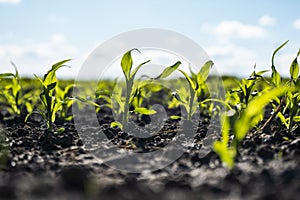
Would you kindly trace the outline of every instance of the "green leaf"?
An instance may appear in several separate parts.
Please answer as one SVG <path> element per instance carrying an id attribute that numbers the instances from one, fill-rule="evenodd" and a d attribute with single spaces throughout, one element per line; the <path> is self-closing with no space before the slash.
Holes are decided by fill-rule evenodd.
<path id="1" fill-rule="evenodd" d="M 146 108 L 144 107 L 137 107 L 139 108 L 135 108 L 134 111 L 135 112 L 140 113 L 138 114 L 150 115 L 158 113 L 155 111 L 156 110 Z"/>
<path id="2" fill-rule="evenodd" d="M 117 94 L 112 94 L 112 97 L 119 106 L 122 112 L 124 112 L 125 103 L 122 101 L 121 97 Z"/>
<path id="3" fill-rule="evenodd" d="M 119 127 L 121 129 L 123 129 L 123 125 L 119 122 L 117 121 L 115 121 L 110 124 L 110 125 L 112 128 Z"/>
<path id="4" fill-rule="evenodd" d="M 74 97 L 69 99 L 75 99 L 87 104 L 97 107 L 101 107 L 102 106 L 98 104 L 91 100 L 90 100 L 77 96 Z"/>
<path id="5" fill-rule="evenodd" d="M 290 72 L 291 78 L 292 80 L 296 80 L 298 78 L 299 72 L 299 65 L 297 61 L 298 57 L 300 53 L 300 48 L 299 50 L 296 57 L 291 64 L 290 68 Z"/>
<path id="6" fill-rule="evenodd" d="M 57 83 L 58 82 L 54 82 L 48 85 L 47 86 L 47 90 L 51 91 L 52 90 L 56 87 Z"/>
<path id="7" fill-rule="evenodd" d="M 58 129 L 53 133 L 56 134 L 60 134 L 64 132 L 65 130 L 66 129 L 62 127 Z"/>
<path id="8" fill-rule="evenodd" d="M 282 113 L 280 111 L 279 113 L 278 111 L 277 116 L 280 120 L 286 127 L 287 128 L 289 128 L 289 126 L 286 119 Z"/>
<path id="9" fill-rule="evenodd" d="M 191 69 L 191 65 L 189 65 L 189 70 L 191 74 L 191 78 L 194 80 L 198 79 L 197 78 L 197 74 L 193 72 L 192 67 Z"/>
<path id="10" fill-rule="evenodd" d="M 130 74 L 133 62 L 132 59 L 131 52 L 135 50 L 139 52 L 139 50 L 137 49 L 132 49 L 128 51 L 123 55 L 121 62 L 121 66 L 126 79 L 129 80 L 130 78 Z"/>
<path id="11" fill-rule="evenodd" d="M 64 66 L 65 63 L 70 61 L 72 59 L 68 59 L 61 61 L 51 66 L 53 67 L 44 75 L 44 80 L 43 78 L 44 85 L 48 86 L 50 84 L 54 82 L 57 82 L 56 76 L 55 72 L 60 68 L 66 66 L 65 64 Z"/>
<path id="12" fill-rule="evenodd" d="M 147 60 L 149 61 L 146 61 L 138 65 L 133 71 L 130 76 L 130 79 L 133 80 L 134 80 L 136 74 L 141 67 L 146 64 L 150 62 L 152 60 Z"/>
<path id="13" fill-rule="evenodd" d="M 171 117 L 170 115 L 170 118 L 176 120 L 181 119 L 181 116 L 176 116 L 172 115 Z"/>
<path id="14" fill-rule="evenodd" d="M 236 151 L 234 148 L 230 147 L 229 146 L 229 141 L 230 123 L 230 117 L 225 115 L 223 115 L 221 119 L 222 131 L 221 133 L 222 137 L 221 141 L 216 141 L 213 146 L 214 151 L 218 154 L 223 163 L 225 163 L 228 167 L 228 168 L 232 169 L 234 165 L 234 159 L 236 155 Z"/>
<path id="15" fill-rule="evenodd" d="M 258 72 L 257 71 L 256 75 L 261 76 L 265 73 L 269 71 L 270 70 L 263 70 Z"/>
<path id="16" fill-rule="evenodd" d="M 275 87 L 279 87 L 281 82 L 281 78 L 280 75 L 275 68 L 275 66 L 273 66 L 271 67 L 272 71 L 271 78 L 272 79 L 272 83 L 273 83 Z"/>
<path id="17" fill-rule="evenodd" d="M 198 83 L 202 83 L 201 82 L 206 80 L 209 74 L 210 70 L 212 67 L 214 63 L 210 60 L 211 61 L 207 61 L 201 68 L 198 74 L 197 75 L 197 79 Z"/>
<path id="18" fill-rule="evenodd" d="M 174 72 L 181 64 L 180 60 L 179 62 L 178 60 L 175 64 L 164 69 L 164 70 L 160 75 L 155 78 L 156 79 L 166 78 Z"/>
<path id="19" fill-rule="evenodd" d="M 300 116 L 294 116 L 293 119 L 294 122 L 300 122 Z"/>
<path id="20" fill-rule="evenodd" d="M 230 104 L 223 100 L 219 99 L 206 99 L 198 103 L 200 104 L 204 104 L 208 102 L 215 102 L 220 103 L 225 106 L 226 106 L 228 110 L 232 110 L 233 109 L 230 105 Z"/>
<path id="21" fill-rule="evenodd" d="M 55 103 L 54 104 L 52 110 L 52 111 L 51 121 L 54 123 L 56 118 L 56 114 L 62 107 L 62 103 L 64 102 L 57 102 Z"/>
<path id="22" fill-rule="evenodd" d="M 276 88 L 269 91 L 265 91 L 264 93 L 259 96 L 253 98 L 253 99 L 248 105 L 247 109 L 245 109 L 242 113 L 240 117 L 236 122 L 234 127 L 234 131 L 236 136 L 236 139 L 241 142 L 246 135 L 250 128 L 253 128 L 261 119 L 264 113 L 264 107 L 272 100 L 284 94 L 288 91 L 293 89 L 289 87 L 279 87 L 281 88 Z"/>
<path id="23" fill-rule="evenodd" d="M 17 67 L 13 61 L 10 61 L 11 64 L 15 70 L 15 78 L 17 79 L 21 78 L 19 76 L 19 71 L 18 73 Z"/>
<path id="24" fill-rule="evenodd" d="M 234 167 L 234 160 L 236 153 L 234 149 L 232 148 L 227 148 L 227 144 L 226 146 L 223 142 L 217 141 L 216 141 L 213 146 L 214 151 L 218 154 L 222 162 L 227 165 L 228 168 L 231 169 Z"/>
<path id="25" fill-rule="evenodd" d="M 13 77 L 15 77 L 15 75 L 11 73 L 4 73 L 0 74 L 0 80 L 4 78 Z"/>
<path id="26" fill-rule="evenodd" d="M 35 78 L 41 83 L 41 85 L 46 87 L 46 85 L 44 85 L 44 83 L 42 79 L 35 74 L 34 73 Z"/>
<path id="27" fill-rule="evenodd" d="M 190 87 L 194 90 L 195 90 L 197 85 L 195 85 L 195 84 L 192 79 L 191 79 L 187 73 L 182 70 L 178 69 L 184 76 L 188 82 Z"/>
<path id="28" fill-rule="evenodd" d="M 25 104 L 27 112 L 29 113 L 33 111 L 33 107 L 31 103 L 27 101 L 26 100 Z"/>

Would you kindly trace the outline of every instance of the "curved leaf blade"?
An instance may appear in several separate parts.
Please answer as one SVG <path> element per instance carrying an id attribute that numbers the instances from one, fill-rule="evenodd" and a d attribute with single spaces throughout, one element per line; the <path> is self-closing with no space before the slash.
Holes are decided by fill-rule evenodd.
<path id="1" fill-rule="evenodd" d="M 124 74 L 127 80 L 131 79 L 130 78 L 130 73 L 132 68 L 133 62 L 131 52 L 135 50 L 138 50 L 136 51 L 141 52 L 137 49 L 135 48 L 133 49 L 132 49 L 126 52 L 123 56 L 121 60 L 121 66 Z"/>
<path id="2" fill-rule="evenodd" d="M 140 114 L 148 115 L 152 115 L 157 113 L 155 110 L 146 108 L 144 107 L 139 107 L 137 108 L 136 109 L 135 107 L 134 112 L 136 112 Z"/>
<path id="3" fill-rule="evenodd" d="M 172 74 L 182 63 L 179 61 L 178 60 L 175 64 L 164 69 L 164 70 L 160 75 L 155 78 L 155 79 L 159 79 L 166 78 Z"/>
<path id="4" fill-rule="evenodd" d="M 197 75 L 197 81 L 200 82 L 200 80 L 205 81 L 208 77 L 210 70 L 214 64 L 211 60 L 210 60 L 206 62 L 201 68 L 198 74 Z"/>

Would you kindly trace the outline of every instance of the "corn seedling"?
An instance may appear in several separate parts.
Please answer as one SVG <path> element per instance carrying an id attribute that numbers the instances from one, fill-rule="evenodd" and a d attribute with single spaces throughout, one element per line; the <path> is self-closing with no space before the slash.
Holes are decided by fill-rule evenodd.
<path id="1" fill-rule="evenodd" d="M 300 92 L 297 90 L 293 91 L 288 91 L 283 101 L 285 101 L 285 106 L 280 106 L 284 108 L 283 109 L 278 111 L 277 116 L 286 127 L 287 128 L 289 133 L 294 129 L 297 128 L 297 124 L 294 123 L 300 121 L 300 116 L 298 116 L 298 115 L 300 111 L 299 104 L 300 106 Z M 286 84 L 292 87 L 299 88 L 300 84 L 299 73 L 299 65 L 297 61 L 298 58 L 300 54 L 300 49 L 297 54 L 295 59 L 292 62 L 290 68 L 290 79 Z M 288 111 L 288 117 L 285 117 L 285 113 L 287 113 Z"/>
<path id="2" fill-rule="evenodd" d="M 270 101 L 283 95 L 292 88 L 284 87 L 286 88 L 280 87 L 282 88 L 277 88 L 270 90 L 263 91 L 261 95 L 256 97 L 251 100 L 246 108 L 239 114 L 238 114 L 233 110 L 227 112 L 227 115 L 223 116 L 222 124 L 223 126 L 221 135 L 223 140 L 219 141 L 216 141 L 213 147 L 214 151 L 219 155 L 223 163 L 224 163 L 230 168 L 234 168 L 235 158 L 239 151 L 239 147 L 240 143 L 245 137 L 249 130 L 254 127 L 262 120 L 264 113 L 264 107 L 271 102 Z M 230 143 L 230 129 L 233 135 L 233 139 Z"/>
<path id="3" fill-rule="evenodd" d="M 300 122 L 300 118 L 298 115 L 300 111 L 299 108 L 300 97 L 299 91 L 295 90 L 287 91 L 284 96 L 279 99 L 273 99 L 276 104 L 272 103 L 274 111 L 268 120 L 264 124 L 261 129 L 262 130 L 277 116 L 280 120 L 286 127 L 289 133 L 294 130 L 297 126 L 296 122 Z M 288 40 L 281 45 L 273 52 L 272 59 L 272 64 L 271 68 L 272 72 L 271 77 L 271 83 L 268 83 L 275 88 L 279 88 L 285 86 L 295 87 L 296 88 L 300 86 L 299 75 L 299 65 L 297 61 L 300 54 L 300 49 L 295 58 L 292 62 L 290 66 L 290 78 L 285 84 L 282 80 L 280 75 L 276 69 L 274 60 L 276 53 L 288 43 Z M 284 116 L 287 115 L 287 117 Z"/>
<path id="4" fill-rule="evenodd" d="M 191 78 L 185 71 L 178 69 L 183 75 L 187 81 L 189 86 L 189 91 L 187 91 L 183 88 L 172 93 L 172 94 L 181 105 L 183 105 L 187 113 L 187 115 L 186 119 L 189 121 L 196 112 L 199 104 L 203 101 L 208 98 L 207 93 L 204 92 L 204 88 L 206 88 L 206 86 L 205 82 L 208 76 L 210 70 L 213 65 L 213 61 L 207 61 L 201 68 L 197 74 L 192 73 L 192 74 Z M 172 116 L 172 118 L 179 118 L 176 116 Z"/>
<path id="5" fill-rule="evenodd" d="M 63 67 L 65 63 L 66 63 L 71 60 L 69 58 L 68 60 L 64 60 L 57 63 L 53 65 L 51 69 L 44 75 L 43 79 L 38 77 L 36 74 L 35 76 L 43 88 L 41 93 L 40 94 L 40 99 L 44 108 L 44 111 L 38 111 L 38 112 L 43 118 L 46 122 L 48 130 L 52 131 L 53 129 L 53 124 L 55 121 L 57 112 L 62 108 L 63 102 L 55 96 L 55 93 L 57 89 L 58 85 L 58 81 L 56 77 L 56 72 L 59 68 Z M 25 120 L 26 122 L 28 118 L 28 117 L 34 112 L 28 114 Z M 64 131 L 63 127 L 62 129 L 57 130 L 58 133 Z"/>
<path id="6" fill-rule="evenodd" d="M 255 67 L 254 65 L 254 70 L 248 79 L 242 79 L 241 81 L 235 80 L 238 86 L 236 89 L 230 89 L 227 93 L 226 98 L 226 102 L 238 112 L 240 112 L 246 108 L 253 97 L 255 97 L 259 92 L 257 89 L 257 85 L 258 81 L 263 80 L 265 80 L 263 76 L 261 76 L 269 70 L 265 70 L 257 72 L 255 70 L 256 65 Z"/>
<path id="7" fill-rule="evenodd" d="M 126 90 L 122 91 L 120 88 L 116 88 L 116 92 L 113 93 L 112 96 L 116 103 L 119 111 L 117 112 L 121 113 L 121 117 L 120 121 L 116 121 L 111 124 L 111 126 L 118 126 L 125 130 L 128 123 L 129 114 L 129 110 L 134 98 L 138 93 L 140 91 L 143 84 L 139 85 L 138 81 L 135 81 L 135 77 L 140 68 L 146 64 L 150 62 L 150 60 L 144 62 L 138 65 L 136 68 L 132 69 L 133 63 L 131 52 L 134 51 L 140 51 L 137 49 L 133 49 L 126 52 L 123 56 L 121 60 L 121 65 L 122 69 L 125 79 L 125 86 Z M 154 79 L 160 79 L 168 77 L 171 73 L 177 69 L 181 63 L 177 62 L 175 64 L 164 69 L 164 71 L 157 77 Z M 136 107 L 133 112 L 146 115 L 155 114 L 157 111 L 142 107 Z M 125 93 L 125 97 L 123 97 L 122 93 Z M 114 108 L 112 112 L 116 112 Z"/>
<path id="8" fill-rule="evenodd" d="M 6 83 L 2 89 L 0 91 L 0 95 L 5 98 L 7 108 L 9 113 L 11 114 L 20 115 L 21 111 L 21 107 L 22 101 L 21 96 L 21 88 L 20 77 L 17 68 L 13 62 L 11 62 L 11 63 L 15 70 L 15 74 L 10 73 L 6 73 L 0 74 L 0 81 L 2 81 L 2 79 L 10 79 L 10 82 L 6 82 Z"/>

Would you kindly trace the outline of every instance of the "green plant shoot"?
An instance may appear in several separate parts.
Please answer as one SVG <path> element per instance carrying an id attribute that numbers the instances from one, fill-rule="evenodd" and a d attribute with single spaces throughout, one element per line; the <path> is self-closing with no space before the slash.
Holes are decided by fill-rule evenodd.
<path id="1" fill-rule="evenodd" d="M 137 73 L 140 69 L 141 67 L 150 62 L 150 60 L 144 61 L 146 62 L 141 63 L 136 67 L 133 69 L 132 51 L 136 51 L 141 52 L 137 49 L 134 49 L 127 51 L 123 56 L 121 60 L 121 65 L 122 69 L 125 79 L 125 86 L 126 88 L 124 101 L 121 95 L 122 93 L 123 92 L 117 89 L 118 92 L 112 95 L 112 96 L 117 104 L 121 113 L 121 122 L 116 121 L 111 124 L 111 126 L 118 126 L 123 129 L 125 130 L 128 123 L 129 113 L 129 109 L 135 96 L 137 92 L 141 88 L 135 80 L 135 77 Z M 181 63 L 177 62 L 175 64 L 164 69 L 164 71 L 157 77 L 155 79 L 165 78 L 167 77 L 174 71 L 178 68 Z M 142 107 L 138 107 L 133 111 L 140 114 L 144 114 L 148 115 L 150 114 L 154 114 L 157 112 L 154 110 L 150 110 L 147 108 Z M 134 85 L 136 82 L 137 86 Z"/>
<path id="2" fill-rule="evenodd" d="M 56 77 L 56 71 L 60 68 L 67 65 L 64 64 L 71 60 L 67 59 L 59 62 L 53 65 L 51 69 L 44 75 L 43 79 L 38 77 L 36 74 L 35 76 L 42 86 L 43 90 L 40 94 L 40 99 L 44 108 L 44 111 L 37 112 L 43 117 L 46 122 L 48 130 L 52 130 L 53 128 L 53 124 L 55 121 L 57 112 L 62 108 L 63 102 L 56 98 L 55 93 L 58 86 L 58 81 Z M 33 113 L 29 113 L 26 118 L 27 121 L 27 118 Z M 61 132 L 64 130 L 60 130 L 57 132 Z"/>
<path id="3" fill-rule="evenodd" d="M 189 87 L 189 92 L 182 90 L 183 91 L 177 90 L 178 91 L 172 93 L 175 98 L 179 101 L 181 105 L 183 105 L 186 110 L 187 114 L 187 120 L 190 120 L 193 115 L 197 111 L 198 105 L 198 97 L 199 97 L 201 93 L 203 96 L 203 89 L 206 84 L 205 83 L 205 82 L 208 77 L 209 72 L 212 66 L 213 66 L 213 62 L 211 61 L 207 61 L 201 68 L 197 74 L 192 73 L 191 77 L 184 71 L 180 69 L 178 69 L 183 75 L 188 83 Z M 171 117 L 176 119 L 176 116 Z M 201 99 L 204 100 L 206 99 Z"/>

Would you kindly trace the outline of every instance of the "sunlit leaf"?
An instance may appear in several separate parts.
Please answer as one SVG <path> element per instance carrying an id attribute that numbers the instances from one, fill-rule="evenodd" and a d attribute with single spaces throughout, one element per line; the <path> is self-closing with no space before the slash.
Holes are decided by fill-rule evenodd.
<path id="1" fill-rule="evenodd" d="M 181 64 L 180 60 L 179 62 L 178 60 L 175 64 L 164 69 L 164 70 L 160 75 L 155 78 L 155 79 L 159 79 L 166 78 L 172 74 Z"/>
<path id="2" fill-rule="evenodd" d="M 169 117 L 172 119 L 175 120 L 181 119 L 181 116 L 175 116 L 173 115 Z"/>
<path id="3" fill-rule="evenodd" d="M 198 74 L 197 75 L 197 79 L 199 83 L 206 80 L 208 77 L 210 70 L 212 67 L 214 63 L 210 60 L 211 61 L 207 61 L 201 68 Z"/>
<path id="4" fill-rule="evenodd" d="M 80 101 L 84 103 L 86 103 L 93 106 L 97 107 L 101 107 L 102 106 L 98 104 L 93 101 L 82 97 L 77 96 L 73 97 L 73 98 Z"/>
<path id="5" fill-rule="evenodd" d="M 149 61 L 146 61 L 138 65 L 133 71 L 130 75 L 130 79 L 134 80 L 132 79 L 134 79 L 136 74 L 141 67 L 146 64 L 150 62 L 152 60 L 147 60 Z"/>
<path id="6" fill-rule="evenodd" d="M 121 129 L 123 129 L 123 127 L 122 123 L 118 122 L 119 121 L 115 121 L 113 122 L 109 125 L 113 128 L 118 127 Z"/>
<path id="7" fill-rule="evenodd" d="M 146 108 L 144 107 L 139 107 L 137 108 L 136 109 L 135 107 L 134 112 L 136 112 L 140 114 L 148 115 L 152 115 L 157 113 L 155 110 Z"/>
<path id="8" fill-rule="evenodd" d="M 247 109 L 242 113 L 240 118 L 236 122 L 234 128 L 234 132 L 235 130 L 237 140 L 240 141 L 245 137 L 250 128 L 253 128 L 261 119 L 262 114 L 263 115 L 264 111 L 264 107 L 272 100 L 279 96 L 280 96 L 286 93 L 288 91 L 293 89 L 289 87 L 282 87 L 280 88 L 276 88 L 272 90 L 265 92 L 259 96 L 255 97 L 254 98 L 248 105 Z"/>
<path id="9" fill-rule="evenodd" d="M 292 80 L 296 80 L 298 78 L 299 72 L 299 65 L 297 61 L 298 57 L 300 53 L 300 48 L 299 50 L 296 57 L 291 64 L 290 69 L 290 75 Z"/>
<path id="10" fill-rule="evenodd" d="M 57 82 L 56 76 L 55 72 L 60 68 L 65 66 L 67 65 L 63 65 L 66 63 L 70 61 L 72 59 L 66 59 L 68 60 L 64 60 L 57 63 L 51 66 L 53 67 L 44 75 L 44 77 L 43 81 L 45 86 L 47 86 L 54 82 Z"/>
<path id="11" fill-rule="evenodd" d="M 190 87 L 194 90 L 196 89 L 196 86 L 194 82 L 193 81 L 185 71 L 178 69 L 184 76 L 188 82 Z"/>
<path id="12" fill-rule="evenodd" d="M 275 85 L 273 86 L 279 87 L 279 86 L 281 82 L 281 77 L 280 75 L 275 68 L 275 66 L 272 66 L 271 69 L 272 69 L 272 73 L 271 75 L 272 83 Z"/>
<path id="13" fill-rule="evenodd" d="M 132 59 L 131 52 L 135 50 L 139 52 L 139 50 L 137 49 L 132 49 L 128 51 L 123 55 L 121 62 L 121 66 L 124 74 L 127 80 L 131 79 L 130 78 L 130 74 L 133 63 Z"/>

